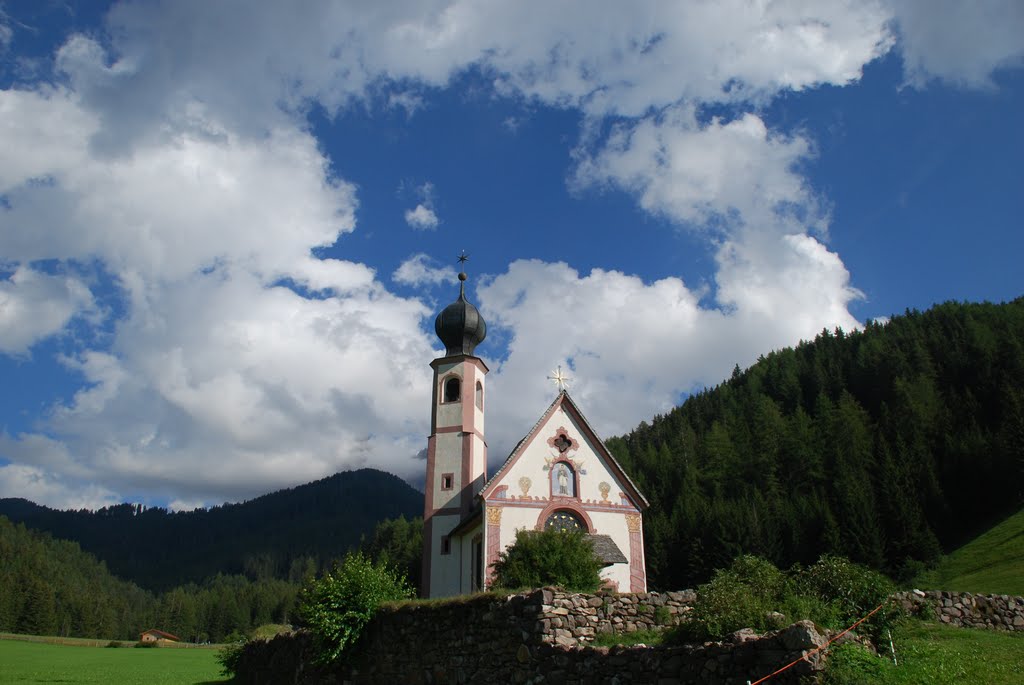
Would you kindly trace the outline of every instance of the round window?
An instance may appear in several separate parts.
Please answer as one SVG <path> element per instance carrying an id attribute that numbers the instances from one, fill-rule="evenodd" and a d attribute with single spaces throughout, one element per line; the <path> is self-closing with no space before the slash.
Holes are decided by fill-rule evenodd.
<path id="1" fill-rule="evenodd" d="M 556 511 L 546 520 L 545 527 L 547 530 L 568 531 L 580 530 L 587 531 L 586 526 L 576 514 L 568 511 Z"/>

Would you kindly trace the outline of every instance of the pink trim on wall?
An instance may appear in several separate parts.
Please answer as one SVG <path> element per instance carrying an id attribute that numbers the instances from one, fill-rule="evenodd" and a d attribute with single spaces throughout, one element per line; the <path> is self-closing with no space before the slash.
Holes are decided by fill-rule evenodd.
<path id="1" fill-rule="evenodd" d="M 469 433 L 479 436 L 483 441 L 484 436 L 472 427 L 465 431 L 462 425 L 456 425 L 454 426 L 450 426 L 440 427 L 436 429 L 435 434 L 460 433 Z"/>
<path id="2" fill-rule="evenodd" d="M 434 507 L 433 487 L 435 474 L 436 450 L 436 438 L 431 435 L 428 439 L 425 488 L 424 511 L 424 520 L 426 521 L 431 514 Z"/>
<path id="3" fill-rule="evenodd" d="M 461 389 L 462 413 L 462 420 L 463 430 L 473 430 L 474 426 L 474 414 L 477 410 L 473 399 L 472 390 L 467 392 L 467 386 L 471 389 L 475 384 L 476 375 L 475 373 L 476 369 L 470 365 L 463 366 L 463 384 Z"/>
<path id="4" fill-rule="evenodd" d="M 646 578 L 641 520 L 639 515 L 631 515 L 627 515 L 627 526 L 629 530 L 630 562 L 630 592 L 646 592 Z M 630 522 L 630 516 L 632 516 L 635 523 Z"/>
<path id="5" fill-rule="evenodd" d="M 463 516 L 468 515 L 472 507 L 473 499 L 473 479 L 472 475 L 473 461 L 473 434 L 464 432 L 462 440 L 462 478 L 460 498 L 460 508 Z"/>
<path id="6" fill-rule="evenodd" d="M 424 507 L 424 516 L 423 527 L 424 545 L 421 572 L 422 582 L 421 597 L 429 597 L 430 593 L 431 565 L 431 558 L 433 551 L 433 519 L 434 509 L 433 486 L 435 474 L 436 448 L 436 439 L 433 435 L 428 438 Z"/>
<path id="7" fill-rule="evenodd" d="M 485 508 L 487 547 L 486 554 L 485 581 L 485 587 L 490 587 L 492 583 L 494 575 L 493 564 L 497 562 L 501 550 L 500 545 L 500 530 L 501 508 L 489 506 Z"/>
<path id="8" fill-rule="evenodd" d="M 550 515 L 556 511 L 561 510 L 567 510 L 579 515 L 584 521 L 588 528 L 588 533 L 593 534 L 598 532 L 587 512 L 573 500 L 568 498 L 563 497 L 551 503 L 542 510 L 537 520 L 535 527 L 536 530 L 543 530 L 545 522 Z"/>
<path id="9" fill-rule="evenodd" d="M 553 501 L 558 505 L 577 501 L 573 498 L 557 497 L 553 500 L 549 497 L 533 496 L 522 497 L 512 496 L 502 499 L 496 497 L 497 489 L 485 501 L 490 504 L 506 507 L 535 508 L 546 507 Z M 577 503 L 589 512 L 640 513 L 634 507 L 626 505 L 606 505 L 598 503 L 592 500 Z"/>

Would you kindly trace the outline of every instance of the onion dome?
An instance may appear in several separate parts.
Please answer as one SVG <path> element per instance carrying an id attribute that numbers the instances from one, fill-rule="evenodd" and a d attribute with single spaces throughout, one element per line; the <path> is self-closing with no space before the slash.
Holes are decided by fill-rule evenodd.
<path id="1" fill-rule="evenodd" d="M 435 321 L 435 332 L 446 347 L 446 356 L 461 355 L 473 355 L 475 348 L 486 337 L 486 324 L 476 307 L 466 300 L 464 291 L 467 275 L 459 272 L 460 292 L 458 299 L 440 312 Z"/>

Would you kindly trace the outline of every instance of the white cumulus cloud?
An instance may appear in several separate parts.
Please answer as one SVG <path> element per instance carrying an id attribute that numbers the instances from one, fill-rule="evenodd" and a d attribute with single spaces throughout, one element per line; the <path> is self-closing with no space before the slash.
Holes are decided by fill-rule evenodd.
<path id="1" fill-rule="evenodd" d="M 437 228 L 439 220 L 435 212 L 423 204 L 418 204 L 414 209 L 406 210 L 404 216 L 406 221 L 413 229 L 426 230 Z"/>
<path id="2" fill-rule="evenodd" d="M 91 312 L 94 307 L 93 297 L 88 287 L 80 280 L 71 276 L 43 274 L 22 263 L 6 280 L 0 280 L 0 353 L 24 356 L 35 342 L 63 330 L 74 316 Z"/>
<path id="3" fill-rule="evenodd" d="M 926 11 L 932 3 L 832 0 L 813 2 L 638 2 L 453 0 L 433 2 L 257 4 L 241 0 L 116 3 L 105 22 L 106 35 L 70 35 L 55 55 L 56 83 L 0 90 L 0 246 L 6 277 L 0 283 L 0 353 L 24 355 L 40 340 L 101 316 L 112 332 L 102 345 L 83 346 L 61 359 L 84 385 L 73 397 L 57 400 L 30 432 L 1 438 L 0 494 L 21 494 L 43 502 L 90 506 L 133 493 L 186 505 L 245 497 L 367 464 L 408 476 L 420 470 L 434 340 L 427 327 L 433 313 L 420 299 L 396 296 L 365 263 L 316 255 L 356 228 L 357 188 L 339 176 L 305 117 L 314 105 L 333 115 L 352 105 L 404 109 L 411 118 L 468 69 L 487 75 L 496 96 L 578 111 L 583 122 L 570 176 L 577 188 L 606 187 L 634 194 L 640 207 L 706 236 L 717 267 L 711 301 L 675 277 L 646 283 L 636 276 L 598 269 L 582 276 L 570 265 L 518 260 L 478 288 L 481 311 L 510 340 L 506 357 L 493 360 L 489 429 L 497 443 L 518 439 L 551 398 L 544 377 L 561 362 L 578 378 L 573 391 L 603 434 L 613 434 L 675 404 L 682 392 L 722 378 L 734 365 L 832 326 L 857 326 L 847 307 L 858 295 L 839 256 L 824 244 L 828 213 L 799 170 L 815 146 L 805 135 L 772 131 L 757 111 L 781 92 L 857 82 L 865 65 L 899 45 L 911 83 L 938 78 L 973 86 L 987 84 L 993 70 L 1020 64 L 1020 9 L 1014 2 L 949 4 L 945 13 Z M 417 253 L 391 274 L 394 283 L 416 286 L 447 282 L 452 273 Z M 100 311 L 74 265 L 90 263 L 116 284 L 117 313 Z M 432 185 L 422 184 L 404 217 L 416 229 L 439 226 Z M 704 104 L 725 104 L 739 115 L 706 121 L 697 116 Z M 0 45 L 16 45 L 16 35 L 0 28 Z"/>
<path id="4" fill-rule="evenodd" d="M 900 46 L 908 81 L 921 88 L 934 78 L 965 86 L 986 88 L 992 85 L 992 73 L 1001 68 L 1019 67 L 1024 64 L 1024 4 L 1016 0 L 976 0 L 972 2 L 960 2 L 956 0 L 891 0 L 900 34 Z"/>
<path id="5" fill-rule="evenodd" d="M 410 286 L 435 285 L 443 283 L 454 283 L 458 280 L 455 269 L 449 266 L 443 267 L 438 267 L 433 259 L 423 253 L 413 255 L 401 263 L 391 277 L 395 282 Z"/>

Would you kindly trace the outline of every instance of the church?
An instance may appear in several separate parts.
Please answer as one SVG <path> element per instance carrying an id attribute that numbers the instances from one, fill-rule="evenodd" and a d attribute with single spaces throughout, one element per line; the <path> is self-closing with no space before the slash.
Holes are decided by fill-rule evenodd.
<path id="1" fill-rule="evenodd" d="M 434 329 L 445 347 L 445 355 L 432 361 L 433 379 L 430 434 L 427 449 L 424 520 L 423 596 L 444 597 L 481 591 L 489 587 L 499 553 L 514 542 L 516 530 L 580 529 L 590 535 L 596 552 L 606 565 L 600 573 L 605 587 L 620 592 L 646 592 L 642 513 L 649 503 L 607 449 L 564 387 L 495 473 L 488 479 L 485 431 L 487 365 L 474 351 L 486 336 L 486 322 L 465 296 L 466 273 L 459 273 L 460 295 L 437 316 Z"/>

